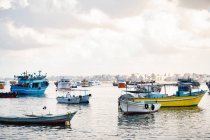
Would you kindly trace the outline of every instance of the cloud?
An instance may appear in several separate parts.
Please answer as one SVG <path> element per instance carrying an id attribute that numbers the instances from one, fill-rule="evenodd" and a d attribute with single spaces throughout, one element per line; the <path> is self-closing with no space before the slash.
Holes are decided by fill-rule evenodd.
<path id="1" fill-rule="evenodd" d="M 90 13 L 80 13 L 82 14 L 78 13 L 80 14 L 76 13 L 74 16 L 74 17 L 79 19 L 80 20 L 84 22 L 95 24 L 98 25 L 96 24 L 103 25 L 101 24 L 106 24 L 107 21 L 108 23 L 110 19 L 109 18 L 106 14 L 101 11 L 97 9 L 92 9 L 88 12 Z"/>
<path id="2" fill-rule="evenodd" d="M 210 9 L 210 1 L 208 0 L 199 0 L 201 1 L 195 0 L 179 0 L 178 3 L 179 1 L 179 6 L 180 6 L 193 9 L 200 10 L 205 10 L 203 9 L 207 10 Z"/>
<path id="3" fill-rule="evenodd" d="M 138 15 L 140 13 L 144 10 L 147 9 L 148 0 L 140 0 L 142 1 L 136 0 L 132 0 L 132 2 L 129 0 L 125 0 L 117 1 L 109 0 L 107 3 L 107 1 L 89 0 L 88 1 L 84 0 L 78 0 L 82 8 L 81 10 L 85 12 L 87 12 L 91 10 L 92 9 L 99 9 L 105 13 L 109 16 L 113 18 L 120 18 L 125 17 Z"/>
<path id="4" fill-rule="evenodd" d="M 23 26 L 16 26 L 13 22 L 9 21 L 8 21 L 0 24 L 0 31 L 2 31 L 0 34 L 1 38 L 0 39 L 3 44 L 0 48 L 0 49 L 13 50 L 26 49 L 36 47 L 40 47 L 44 45 L 49 45 L 48 43 L 49 41 L 45 35 L 37 31 L 32 28 L 27 27 Z"/>
<path id="5" fill-rule="evenodd" d="M 27 7 L 29 5 L 28 0 L 1 0 L 0 3 L 0 10 L 2 10 L 15 9 L 20 7 L 23 8 Z"/>
<path id="6" fill-rule="evenodd" d="M 51 13 L 52 14 L 57 13 L 70 14 L 72 14 L 70 13 L 77 9 L 78 1 L 76 0 L 61 0 L 63 1 L 57 0 L 42 0 L 40 4 L 40 1 L 35 0 L 31 0 L 30 7 L 30 11 L 34 13 L 38 13 L 47 14 Z"/>
<path id="7" fill-rule="evenodd" d="M 207 52 L 210 52 L 209 44 L 210 26 L 209 21 L 210 15 L 207 9 L 200 10 L 182 7 L 179 1 L 170 1 L 166 0 L 160 1 L 154 0 L 141 2 L 134 0 L 133 2 L 126 0 L 120 2 L 112 1 L 100 2 L 95 0 L 85 1 L 77 0 L 69 1 L 47 0 L 41 1 L 30 0 L 26 8 L 7 9 L 0 14 L 0 43 L 1 41 L 0 51 L 5 53 L 0 58 L 0 65 L 6 69 L 5 67 L 15 70 L 21 64 L 19 71 L 27 69 L 46 69 L 49 73 L 54 74 L 59 71 L 65 74 L 71 73 L 74 74 L 108 73 L 112 72 L 115 73 L 120 72 L 124 73 L 129 72 L 150 72 L 154 71 L 161 72 L 163 69 L 167 71 L 199 71 L 198 65 L 207 70 L 210 66 L 198 64 L 200 58 L 202 64 L 207 63 L 209 57 Z M 8 60 L 6 65 L 4 60 Z M 185 65 L 186 61 L 189 66 Z"/>

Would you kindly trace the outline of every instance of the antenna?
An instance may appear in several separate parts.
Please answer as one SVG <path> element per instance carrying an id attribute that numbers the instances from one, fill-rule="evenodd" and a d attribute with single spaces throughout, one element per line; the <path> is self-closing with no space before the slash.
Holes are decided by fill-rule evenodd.
<path id="1" fill-rule="evenodd" d="M 39 77 L 41 74 L 41 70 L 37 71 L 39 72 Z"/>

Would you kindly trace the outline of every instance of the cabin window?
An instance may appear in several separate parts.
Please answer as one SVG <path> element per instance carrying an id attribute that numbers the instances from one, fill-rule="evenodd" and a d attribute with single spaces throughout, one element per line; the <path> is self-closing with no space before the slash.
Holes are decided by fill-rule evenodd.
<path id="1" fill-rule="evenodd" d="M 33 83 L 32 88 L 38 88 L 39 87 L 39 83 Z"/>
<path id="2" fill-rule="evenodd" d="M 44 81 L 46 82 L 42 82 L 41 85 L 42 87 L 47 86 L 48 86 L 48 82 Z"/>

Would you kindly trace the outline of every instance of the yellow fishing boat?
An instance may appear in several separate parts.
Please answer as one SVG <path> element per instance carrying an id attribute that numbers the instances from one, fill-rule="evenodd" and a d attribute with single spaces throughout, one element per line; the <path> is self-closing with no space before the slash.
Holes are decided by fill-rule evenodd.
<path id="1" fill-rule="evenodd" d="M 176 84 L 163 84 L 165 90 L 165 94 L 157 93 L 159 92 L 153 93 L 155 92 L 148 89 L 150 89 L 149 86 L 147 90 L 147 95 L 141 93 L 139 94 L 144 95 L 143 98 L 134 96 L 134 98 L 132 98 L 133 101 L 138 102 L 143 101 L 150 102 L 155 102 L 161 104 L 161 107 L 181 107 L 194 106 L 198 106 L 199 103 L 202 98 L 207 91 L 205 90 L 201 90 L 199 89 L 200 83 L 194 80 L 190 79 L 179 79 L 179 82 Z M 177 90 L 175 95 L 169 96 L 166 94 L 166 90 L 165 86 L 178 86 L 178 90 Z M 147 84 L 146 87 L 148 86 Z M 154 85 L 149 85 L 152 86 Z"/>
<path id="2" fill-rule="evenodd" d="M 163 107 L 182 107 L 193 106 L 197 106 L 202 98 L 206 91 L 200 91 L 200 93 L 196 95 L 184 96 L 179 96 L 173 95 L 175 96 L 170 96 L 159 98 L 133 98 L 133 100 L 137 102 L 142 101 L 156 102 L 162 105 L 160 106 Z"/>

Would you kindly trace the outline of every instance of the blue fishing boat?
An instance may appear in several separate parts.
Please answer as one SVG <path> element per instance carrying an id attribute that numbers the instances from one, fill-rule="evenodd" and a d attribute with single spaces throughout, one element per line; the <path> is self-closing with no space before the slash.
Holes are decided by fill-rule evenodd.
<path id="1" fill-rule="evenodd" d="M 33 74 L 29 74 L 26 72 L 25 72 L 20 76 L 14 76 L 17 80 L 18 82 L 14 84 L 11 85 L 11 92 L 13 93 L 17 93 L 19 95 L 25 95 L 38 96 L 43 95 L 45 91 L 49 84 L 48 80 L 46 79 L 46 75 L 42 75 L 41 72 L 40 70 L 38 74 L 34 73 Z"/>
<path id="2" fill-rule="evenodd" d="M 72 112 L 74 113 L 69 113 L 62 115 L 54 115 L 50 114 L 46 115 L 26 115 L 23 117 L 0 117 L 0 123 L 4 124 L 21 125 L 70 125 L 70 122 L 73 117 L 76 113 L 77 112 Z"/>

